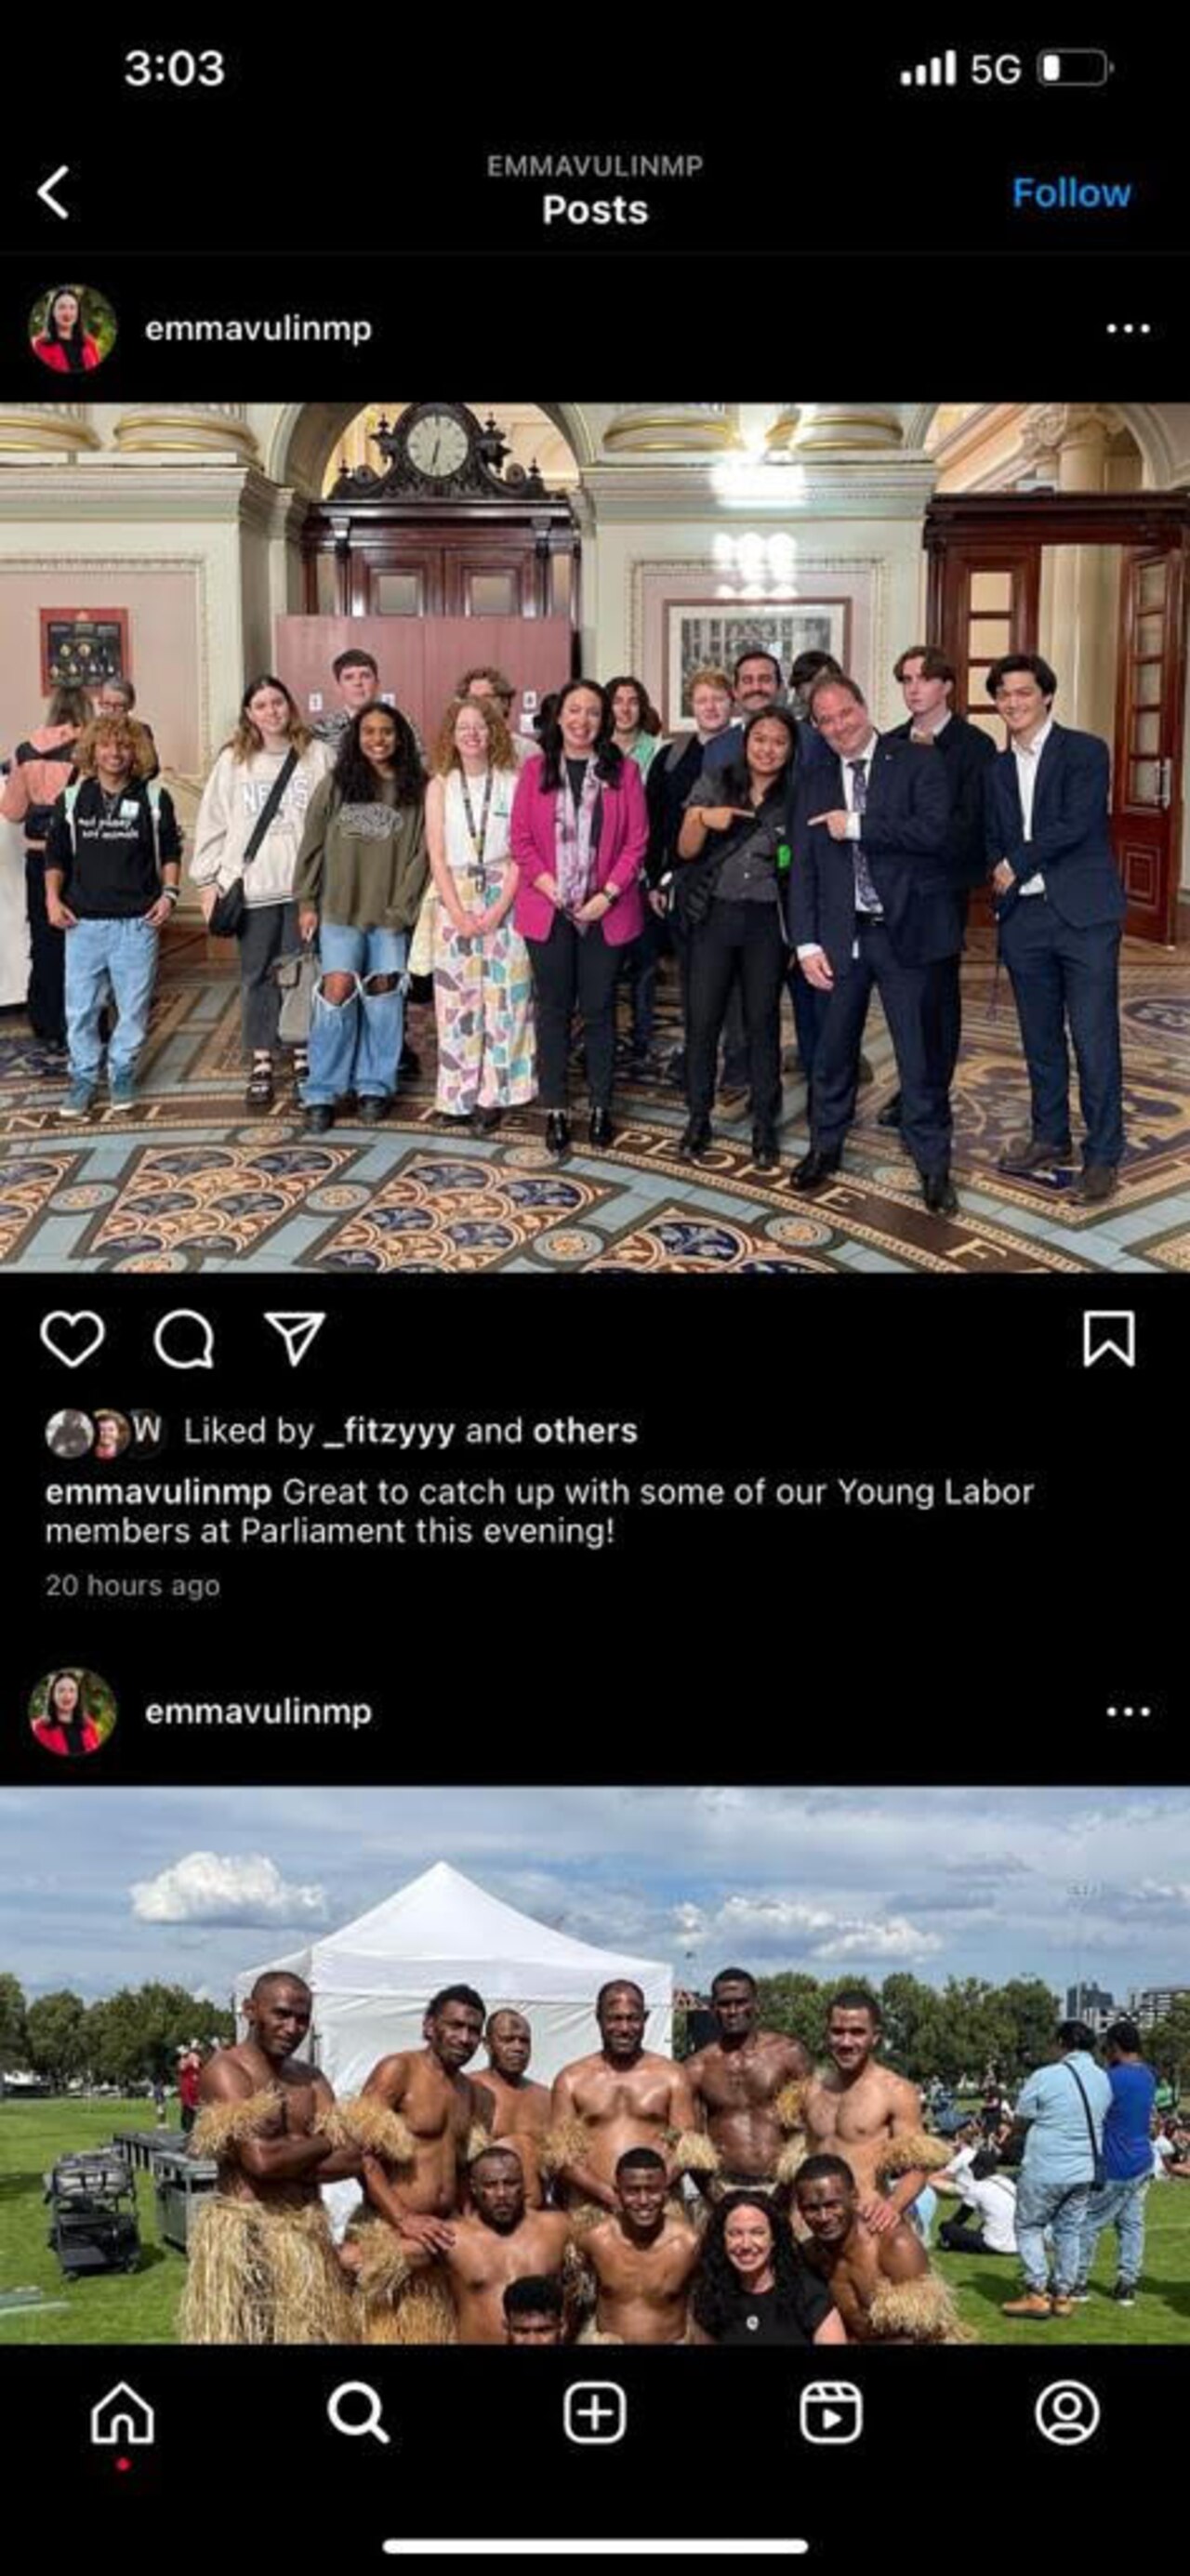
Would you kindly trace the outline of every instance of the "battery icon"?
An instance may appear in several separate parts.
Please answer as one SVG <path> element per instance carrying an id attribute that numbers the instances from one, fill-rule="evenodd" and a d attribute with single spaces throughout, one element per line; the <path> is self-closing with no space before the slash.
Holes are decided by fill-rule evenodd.
<path id="1" fill-rule="evenodd" d="M 1102 86 L 1111 76 L 1115 67 L 1102 49 L 1050 49 L 1042 51 L 1037 58 L 1037 79 L 1042 86 Z"/>

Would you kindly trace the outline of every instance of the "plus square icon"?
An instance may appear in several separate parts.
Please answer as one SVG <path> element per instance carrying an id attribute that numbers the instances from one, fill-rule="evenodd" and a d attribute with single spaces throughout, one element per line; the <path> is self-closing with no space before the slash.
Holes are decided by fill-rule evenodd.
<path id="1" fill-rule="evenodd" d="M 626 2430 L 627 2408 L 625 2392 L 618 2384 L 607 2382 L 575 2383 L 566 2390 L 564 2402 L 564 2428 L 568 2440 L 580 2445 L 606 2445 L 621 2441 Z"/>

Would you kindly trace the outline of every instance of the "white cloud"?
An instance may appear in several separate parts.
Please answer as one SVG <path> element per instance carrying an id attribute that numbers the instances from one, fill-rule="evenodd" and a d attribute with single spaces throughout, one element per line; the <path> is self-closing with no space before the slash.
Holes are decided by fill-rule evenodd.
<path id="1" fill-rule="evenodd" d="M 756 1951 L 775 1947 L 806 1959 L 826 1962 L 834 1959 L 867 1957 L 881 1960 L 923 1958 L 943 1948 L 939 1935 L 921 1930 L 902 1914 L 879 1917 L 842 1913 L 825 1904 L 810 1904 L 794 1899 L 756 1894 L 729 1897 L 712 1916 L 702 1918 L 704 1937 L 714 1937 L 726 1947 L 739 1947 L 746 1941 Z M 674 1920 L 695 1909 L 678 1908 Z"/>
<path id="2" fill-rule="evenodd" d="M 291 1884 L 284 1880 L 274 1861 L 261 1853 L 222 1857 L 212 1852 L 192 1852 L 151 1879 L 132 1884 L 133 1915 L 144 1922 L 255 1925 L 294 1924 L 325 1921 L 328 1910 L 325 1890 L 318 1884 Z"/>

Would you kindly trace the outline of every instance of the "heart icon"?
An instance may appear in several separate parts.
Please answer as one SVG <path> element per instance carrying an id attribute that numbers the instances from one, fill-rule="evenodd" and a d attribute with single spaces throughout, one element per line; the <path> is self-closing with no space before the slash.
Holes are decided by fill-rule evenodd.
<path id="1" fill-rule="evenodd" d="M 76 1313 L 54 1310 L 43 1318 L 40 1327 L 40 1340 L 60 1363 L 72 1369 L 78 1367 L 96 1354 L 106 1339 L 106 1325 L 99 1315 L 89 1309 Z"/>

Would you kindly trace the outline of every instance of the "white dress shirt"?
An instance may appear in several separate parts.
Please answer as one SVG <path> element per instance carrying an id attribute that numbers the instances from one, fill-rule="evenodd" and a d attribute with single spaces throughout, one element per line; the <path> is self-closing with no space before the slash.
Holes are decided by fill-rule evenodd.
<path id="1" fill-rule="evenodd" d="M 837 754 L 841 766 L 844 801 L 848 815 L 847 840 L 853 843 L 861 838 L 862 817 L 855 807 L 855 783 L 853 763 L 861 762 L 866 765 L 868 772 L 867 784 L 870 788 L 871 766 L 879 739 L 878 731 L 874 726 L 862 749 L 850 755 Z M 796 949 L 799 959 L 808 955 L 820 955 L 824 953 L 821 943 L 803 943 Z M 858 957 L 858 938 L 853 945 L 852 957 Z"/>
<path id="2" fill-rule="evenodd" d="M 1053 719 L 1049 716 L 1027 745 L 1014 740 L 1013 747 L 1023 819 L 1023 836 L 1026 842 L 1032 841 L 1032 820 L 1038 763 L 1043 749 L 1053 729 Z M 1038 869 L 1018 887 L 1022 897 L 1045 893 L 1045 882 L 1042 872 Z"/>

